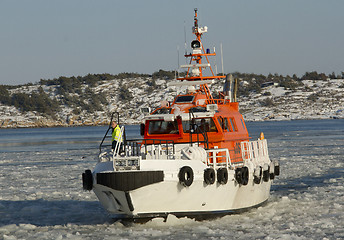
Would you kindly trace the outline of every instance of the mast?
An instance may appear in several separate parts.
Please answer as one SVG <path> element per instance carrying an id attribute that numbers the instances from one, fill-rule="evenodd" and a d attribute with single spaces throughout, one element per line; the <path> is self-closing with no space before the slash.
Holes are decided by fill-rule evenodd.
<path id="1" fill-rule="evenodd" d="M 208 28 L 206 27 L 199 27 L 198 20 L 197 7 L 194 10 L 195 13 L 194 18 L 194 25 L 192 29 L 193 34 L 195 35 L 196 39 L 191 42 L 192 53 L 187 54 L 183 55 L 187 58 L 190 58 L 189 64 L 181 65 L 182 68 L 187 68 L 187 73 L 185 77 L 181 78 L 177 78 L 177 80 L 198 81 L 217 79 L 225 78 L 225 76 L 216 76 L 214 73 L 208 58 L 210 56 L 216 56 L 215 50 L 212 54 L 209 49 L 205 50 L 201 40 L 202 35 L 207 32 Z M 208 99 L 213 99 L 207 84 L 200 85 L 200 90 L 205 93 Z M 205 68 L 210 68 L 211 76 L 203 76 L 203 72 Z M 203 56 L 205 59 L 204 63 L 202 60 Z"/>

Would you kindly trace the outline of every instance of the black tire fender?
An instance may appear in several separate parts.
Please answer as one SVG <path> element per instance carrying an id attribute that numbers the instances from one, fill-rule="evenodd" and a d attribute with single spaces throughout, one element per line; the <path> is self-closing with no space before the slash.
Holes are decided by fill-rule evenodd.
<path id="1" fill-rule="evenodd" d="M 226 184 L 228 181 L 228 172 L 227 168 L 219 168 L 217 171 L 217 181 L 221 184 Z"/>
<path id="2" fill-rule="evenodd" d="M 268 182 L 270 178 L 270 174 L 269 171 L 270 173 L 269 169 L 270 171 L 270 166 L 266 167 L 264 165 L 263 176 L 263 180 L 264 182 Z"/>
<path id="3" fill-rule="evenodd" d="M 242 174 L 242 168 L 236 168 L 235 171 L 235 178 L 238 184 L 242 184 L 243 183 Z"/>
<path id="4" fill-rule="evenodd" d="M 209 185 L 214 184 L 215 180 L 215 170 L 212 168 L 206 168 L 204 171 L 204 182 Z"/>
<path id="5" fill-rule="evenodd" d="M 242 168 L 242 178 L 243 182 L 242 183 L 243 185 L 247 185 L 248 184 L 249 176 L 249 171 L 248 166 L 247 168 L 246 166 Z"/>
<path id="6" fill-rule="evenodd" d="M 253 180 L 255 184 L 260 184 L 262 176 L 262 168 L 260 165 L 259 167 L 255 169 L 254 174 L 254 178 Z"/>
<path id="7" fill-rule="evenodd" d="M 275 163 L 274 170 L 275 176 L 279 176 L 280 174 L 280 168 L 279 163 Z"/>
<path id="8" fill-rule="evenodd" d="M 194 178 L 194 174 L 192 168 L 188 166 L 185 166 L 181 168 L 178 175 L 179 181 L 180 184 L 186 187 L 190 187 L 193 182 Z"/>
<path id="9" fill-rule="evenodd" d="M 84 190 L 88 190 L 88 191 L 92 190 L 93 186 L 93 176 L 91 170 L 87 169 L 89 170 L 85 170 L 84 174 L 83 172 L 82 174 L 83 188 Z"/>

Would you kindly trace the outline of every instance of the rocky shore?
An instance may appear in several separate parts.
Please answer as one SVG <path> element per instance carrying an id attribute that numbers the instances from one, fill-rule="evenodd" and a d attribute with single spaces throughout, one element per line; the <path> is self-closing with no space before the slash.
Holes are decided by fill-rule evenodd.
<path id="1" fill-rule="evenodd" d="M 121 80 L 115 79 L 102 82 L 91 88 L 95 93 L 104 95 L 109 105 L 102 105 L 103 110 L 99 111 L 88 112 L 84 110 L 77 114 L 70 107 L 63 105 L 60 106 L 60 111 L 56 112 L 54 116 L 46 115 L 33 111 L 23 112 L 13 106 L 9 106 L 0 104 L 0 128 L 23 128 L 46 127 L 89 126 L 106 125 L 109 123 L 111 112 L 115 111 L 120 113 L 122 121 L 126 124 L 135 124 L 140 123 L 143 117 L 139 110 L 143 107 L 150 107 L 153 109 L 159 106 L 162 101 L 173 101 L 173 96 L 184 91 L 173 86 L 167 86 L 167 80 L 160 79 L 155 81 L 156 87 L 153 89 L 146 83 L 153 80 L 149 78 L 130 78 Z M 344 97 L 343 79 L 329 79 L 325 81 L 303 80 L 301 86 L 295 89 L 288 89 L 275 85 L 264 87 L 260 93 L 253 92 L 246 96 L 239 96 L 238 100 L 240 110 L 246 120 L 251 121 L 313 119 L 344 118 Z M 23 92 L 28 93 L 38 91 L 38 87 L 42 87 L 49 97 L 57 99 L 61 97 L 55 92 L 56 86 L 44 86 L 38 84 L 29 86 L 23 86 L 11 89 L 11 93 L 16 92 Z M 130 99 L 124 98 L 119 96 L 119 88 L 125 86 L 128 90 L 130 95 Z M 211 89 L 216 92 L 222 90 L 223 82 L 219 82 L 212 85 Z"/>

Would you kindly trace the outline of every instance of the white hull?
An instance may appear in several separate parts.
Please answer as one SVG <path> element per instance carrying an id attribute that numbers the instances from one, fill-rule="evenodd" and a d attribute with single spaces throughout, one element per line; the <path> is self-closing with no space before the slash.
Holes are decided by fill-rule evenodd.
<path id="1" fill-rule="evenodd" d="M 173 214 L 177 216 L 186 216 L 198 218 L 203 215 L 222 215 L 244 210 L 253 207 L 261 205 L 268 200 L 271 184 L 271 180 L 264 182 L 263 180 L 258 184 L 253 183 L 253 170 L 250 171 L 248 185 L 239 185 L 235 179 L 235 170 L 228 170 L 228 182 L 225 184 L 216 183 L 209 185 L 204 182 L 204 171 L 205 167 L 202 162 L 194 161 L 180 161 L 164 161 L 160 164 L 169 163 L 167 167 L 171 169 L 171 165 L 176 170 L 170 171 L 164 170 L 164 181 L 148 185 L 129 191 L 121 191 L 96 183 L 96 178 L 97 170 L 109 172 L 113 171 L 113 168 L 105 170 L 106 163 L 99 163 L 95 170 L 94 175 L 95 184 L 93 186 L 93 190 L 106 210 L 112 214 L 121 215 L 121 218 L 135 218 L 161 216 L 165 216 L 168 214 Z M 194 171 L 194 180 L 188 188 L 180 184 L 178 177 L 178 169 L 188 163 Z M 152 163 L 157 161 L 147 161 Z"/>
<path id="2" fill-rule="evenodd" d="M 242 211 L 261 205 L 268 200 L 272 181 L 275 175 L 279 175 L 279 167 L 269 160 L 266 140 L 257 140 L 259 141 L 242 143 L 242 151 L 244 162 L 236 165 L 230 162 L 228 149 L 211 149 L 205 150 L 199 147 L 191 147 L 187 145 L 175 145 L 175 154 L 171 155 L 161 151 L 162 146 L 156 146 L 142 147 L 139 156 L 116 156 L 106 153 L 100 154 L 99 161 L 92 173 L 85 174 L 83 181 L 87 190 L 93 189 L 103 207 L 117 218 L 126 219 L 139 219 L 157 217 L 166 217 L 171 214 L 181 217 L 185 216 L 197 219 L 203 219 Z M 226 162 L 219 162 L 218 158 L 225 158 Z M 209 172 L 213 173 L 210 178 Z"/>

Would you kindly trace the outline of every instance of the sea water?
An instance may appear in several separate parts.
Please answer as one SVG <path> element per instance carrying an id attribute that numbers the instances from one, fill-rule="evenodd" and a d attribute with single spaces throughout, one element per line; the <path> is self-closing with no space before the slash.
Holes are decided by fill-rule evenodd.
<path id="1" fill-rule="evenodd" d="M 213 220 L 199 222 L 186 218 L 178 219 L 170 215 L 166 222 L 158 218 L 144 224 L 123 225 L 113 221 L 97 200 L 93 192 L 82 191 L 81 173 L 86 169 L 92 169 L 95 165 L 100 143 L 108 127 L 43 128 L 39 129 L 0 129 L 0 239 L 210 239 L 344 239 L 344 120 L 300 120 L 300 121 L 266 122 L 252 122 L 246 124 L 253 141 L 257 139 L 262 131 L 268 140 L 270 159 L 280 161 L 281 175 L 274 180 L 269 201 L 266 205 L 241 214 L 227 216 Z M 127 134 L 133 138 L 138 137 L 139 126 L 127 126 Z"/>

